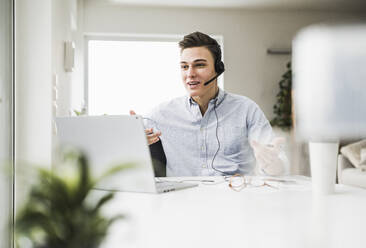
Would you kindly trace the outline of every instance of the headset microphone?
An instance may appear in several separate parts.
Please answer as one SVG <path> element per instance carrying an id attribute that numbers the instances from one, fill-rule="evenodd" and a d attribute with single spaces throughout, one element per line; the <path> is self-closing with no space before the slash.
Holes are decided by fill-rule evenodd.
<path id="1" fill-rule="evenodd" d="M 215 80 L 218 76 L 219 76 L 224 72 L 222 72 L 218 73 L 218 74 L 208 81 L 204 83 L 204 86 L 208 85 L 210 83 Z"/>

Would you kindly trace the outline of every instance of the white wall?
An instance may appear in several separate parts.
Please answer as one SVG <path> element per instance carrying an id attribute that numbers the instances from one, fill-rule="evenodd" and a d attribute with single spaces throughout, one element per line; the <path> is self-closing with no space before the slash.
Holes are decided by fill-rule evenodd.
<path id="1" fill-rule="evenodd" d="M 47 0 L 17 0 L 15 9 L 16 21 L 16 42 L 15 46 L 16 52 L 15 60 L 16 60 L 15 68 L 16 72 L 15 79 L 16 88 L 15 105 L 15 134 L 16 138 L 15 143 L 15 149 L 16 171 L 17 175 L 16 182 L 16 197 L 17 205 L 24 200 L 24 195 L 27 189 L 22 179 L 30 177 L 28 172 L 33 164 L 45 166 L 50 166 L 51 160 L 51 146 L 52 142 L 51 131 L 51 106 L 52 62 L 52 45 L 51 41 L 52 29 L 51 1 Z"/>
<path id="2" fill-rule="evenodd" d="M 83 90 L 83 54 L 79 51 L 83 51 L 83 42 L 82 35 L 83 19 L 82 21 L 83 4 L 83 0 L 53 0 L 52 9 L 52 16 L 53 23 L 52 25 L 53 65 L 52 71 L 54 76 L 57 75 L 58 81 L 57 88 L 58 92 L 57 106 L 58 105 L 56 116 L 67 116 L 75 109 L 79 110 L 82 108 Z M 75 63 L 74 72 L 66 72 L 64 68 L 64 41 L 74 41 L 76 46 Z"/>
<path id="3" fill-rule="evenodd" d="M 211 34 L 224 35 L 224 61 L 226 66 L 225 79 L 225 89 L 231 92 L 248 96 L 258 103 L 269 119 L 273 117 L 273 107 L 278 89 L 278 84 L 285 69 L 286 62 L 290 60 L 290 56 L 266 55 L 266 48 L 290 48 L 292 39 L 299 28 L 315 22 L 354 17 L 353 13 L 306 12 L 294 11 L 270 11 L 248 10 L 193 9 L 185 8 L 166 8 L 132 7 L 86 1 L 84 12 L 84 32 L 91 33 L 102 33 L 185 34 L 195 31 L 200 31 Z"/>
<path id="4" fill-rule="evenodd" d="M 51 1 L 47 0 L 36 0 L 32 1 L 24 0 L 17 0 L 16 3 L 16 157 L 17 161 L 26 161 L 32 163 L 49 164 L 51 157 L 50 150 L 51 146 L 51 107 L 52 57 L 52 45 L 51 41 L 52 29 Z"/>
<path id="5" fill-rule="evenodd" d="M 64 41 L 75 40 L 80 36 L 77 28 L 78 8 L 77 0 L 37 0 L 33 1 L 17 0 L 16 7 L 16 77 L 16 99 L 17 147 L 16 151 L 18 160 L 50 165 L 51 161 L 52 127 L 52 120 L 54 116 L 52 112 L 53 90 L 53 82 L 56 74 L 58 79 L 58 96 L 63 102 L 58 104 L 57 115 L 68 115 L 74 103 L 72 95 L 81 92 L 75 85 L 84 86 L 81 79 L 79 84 L 74 83 L 77 73 L 64 71 Z M 75 70 L 80 70 L 79 76 L 83 74 L 81 67 L 78 63 Z M 76 98 L 81 99 L 82 95 Z"/>
<path id="6" fill-rule="evenodd" d="M 18 206 L 24 199 L 27 189 L 23 181 L 28 179 L 31 165 L 43 166 L 51 168 L 54 137 L 53 132 L 53 119 L 55 115 L 67 115 L 75 102 L 75 94 L 82 93 L 82 78 L 79 84 L 73 82 L 78 78 L 76 72 L 65 72 L 64 67 L 64 41 L 81 39 L 77 29 L 78 3 L 83 1 L 71 0 L 16 0 L 16 7 L 16 122 L 16 156 L 17 178 L 16 200 Z M 52 112 L 52 106 L 54 98 L 53 85 L 55 74 L 58 78 L 58 94 L 63 103 L 58 105 L 57 113 Z M 76 66 L 80 72 L 78 75 L 82 75 L 82 65 Z M 77 99 L 83 99 L 78 94 Z"/>

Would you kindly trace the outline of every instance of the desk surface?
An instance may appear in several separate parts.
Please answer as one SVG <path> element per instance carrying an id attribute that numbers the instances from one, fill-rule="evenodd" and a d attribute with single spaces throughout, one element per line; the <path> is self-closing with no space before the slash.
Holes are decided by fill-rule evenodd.
<path id="1" fill-rule="evenodd" d="M 312 196 L 311 183 L 307 177 L 287 177 L 291 180 L 296 180 L 296 184 L 278 184 L 278 189 L 268 187 L 246 188 L 239 192 L 234 191 L 228 187 L 228 182 L 224 182 L 213 185 L 202 183 L 197 187 L 163 194 L 152 194 L 120 192 L 116 194 L 114 199 L 104 210 L 105 215 L 126 214 L 126 219 L 116 223 L 112 226 L 102 248 L 127 247 L 139 247 L 143 248 L 152 247 L 186 247 L 268 247 L 273 248 L 282 247 L 333 247 L 366 247 L 365 229 L 366 225 L 366 190 L 342 185 L 336 185 L 336 194 L 319 197 Z M 216 176 L 215 180 L 224 181 Z"/>

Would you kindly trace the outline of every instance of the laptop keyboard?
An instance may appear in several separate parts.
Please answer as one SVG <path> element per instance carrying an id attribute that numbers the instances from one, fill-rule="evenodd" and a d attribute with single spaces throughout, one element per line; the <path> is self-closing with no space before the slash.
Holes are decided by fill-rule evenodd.
<path id="1" fill-rule="evenodd" d="M 156 187 L 159 193 L 160 192 L 168 192 L 173 191 L 177 188 L 176 187 L 180 185 L 182 183 L 175 182 L 159 181 L 160 182 L 156 182 Z"/>
<path id="2" fill-rule="evenodd" d="M 156 181 L 156 188 L 159 193 L 161 193 L 173 191 L 180 189 L 182 189 L 194 187 L 198 186 L 198 184 L 188 183 L 184 182 L 170 181 Z"/>

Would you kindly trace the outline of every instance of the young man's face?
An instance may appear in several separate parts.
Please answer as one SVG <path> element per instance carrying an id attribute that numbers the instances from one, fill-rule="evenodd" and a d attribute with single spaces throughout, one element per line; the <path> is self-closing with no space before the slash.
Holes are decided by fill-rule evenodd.
<path id="1" fill-rule="evenodd" d="M 191 97 L 198 96 L 202 96 L 212 88 L 217 87 L 215 81 L 204 87 L 204 83 L 208 81 L 216 75 L 214 65 L 214 60 L 212 55 L 208 49 L 204 47 L 185 48 L 181 53 L 181 70 L 182 80 L 185 87 L 187 91 Z"/>

